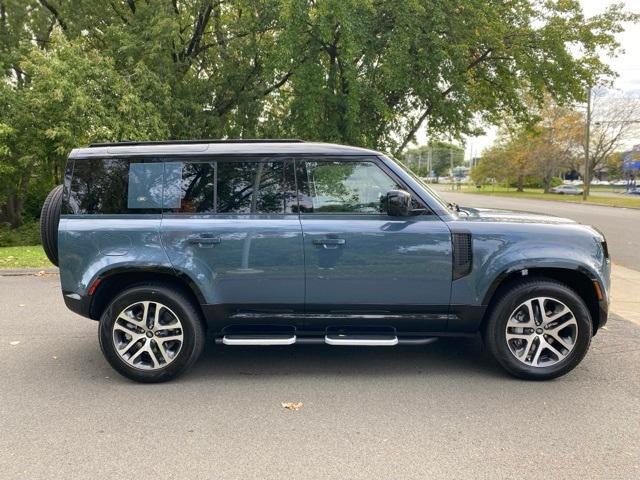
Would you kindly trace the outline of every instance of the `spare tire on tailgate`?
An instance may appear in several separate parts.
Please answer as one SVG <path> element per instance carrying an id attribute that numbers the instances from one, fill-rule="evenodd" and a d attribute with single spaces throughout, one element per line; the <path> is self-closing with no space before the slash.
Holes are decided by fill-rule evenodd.
<path id="1" fill-rule="evenodd" d="M 48 258 L 54 265 L 58 266 L 59 262 L 58 255 L 58 229 L 60 217 L 62 201 L 63 186 L 59 185 L 52 189 L 45 200 L 41 211 L 40 224 L 40 231 L 43 248 Z"/>

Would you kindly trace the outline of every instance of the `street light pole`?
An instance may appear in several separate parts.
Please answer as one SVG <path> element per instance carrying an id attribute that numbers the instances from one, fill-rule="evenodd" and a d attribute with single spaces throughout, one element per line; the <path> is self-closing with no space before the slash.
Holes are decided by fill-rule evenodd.
<path id="1" fill-rule="evenodd" d="M 584 179 L 583 194 L 583 200 L 587 200 L 589 194 L 590 178 L 590 135 L 591 113 L 591 86 L 589 86 L 587 90 L 587 111 L 586 115 L 585 136 L 585 163 L 584 170 L 585 168 L 583 179 Z"/>
<path id="2" fill-rule="evenodd" d="M 450 164 L 451 180 L 451 189 L 453 192 L 454 188 L 454 181 L 453 162 L 453 151 L 451 147 L 449 147 Z"/>

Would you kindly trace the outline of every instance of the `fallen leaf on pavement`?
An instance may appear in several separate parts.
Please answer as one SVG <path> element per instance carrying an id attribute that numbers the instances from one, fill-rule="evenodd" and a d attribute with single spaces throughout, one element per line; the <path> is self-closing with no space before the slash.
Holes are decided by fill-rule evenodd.
<path id="1" fill-rule="evenodd" d="M 282 402 L 281 404 L 283 408 L 291 410 L 297 411 L 302 408 L 303 404 L 302 402 Z"/>
<path id="2" fill-rule="evenodd" d="M 11 346 L 15 346 L 21 343 L 19 342 L 21 341 L 11 341 L 10 344 Z"/>
<path id="3" fill-rule="evenodd" d="M 33 275 L 36 276 L 41 277 L 44 276 L 52 276 L 57 274 L 57 272 L 49 272 L 42 270 L 44 271 L 39 271 Z"/>
<path id="4" fill-rule="evenodd" d="M 19 307 L 23 307 L 26 305 L 24 304 L 19 304 Z"/>

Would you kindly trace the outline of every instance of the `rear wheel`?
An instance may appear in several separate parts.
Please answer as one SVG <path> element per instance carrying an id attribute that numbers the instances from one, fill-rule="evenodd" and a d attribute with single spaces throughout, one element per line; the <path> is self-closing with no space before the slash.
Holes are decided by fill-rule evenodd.
<path id="1" fill-rule="evenodd" d="M 63 186 L 60 185 L 53 188 L 44 201 L 40 218 L 40 232 L 43 248 L 48 258 L 54 265 L 58 266 L 59 262 L 58 251 L 58 229 L 59 225 L 62 201 Z"/>
<path id="2" fill-rule="evenodd" d="M 494 358 L 510 373 L 521 378 L 545 380 L 564 375 L 576 367 L 584 357 L 589 347 L 592 335 L 592 322 L 588 309 L 580 296 L 567 286 L 552 280 L 539 279 L 523 281 L 515 284 L 505 292 L 492 310 L 485 329 L 485 341 Z"/>
<path id="3" fill-rule="evenodd" d="M 113 368 L 123 375 L 133 380 L 148 383 L 167 381 L 185 372 L 197 359 L 203 350 L 205 335 L 199 312 L 189 297 L 179 290 L 166 286 L 137 286 L 124 291 L 115 298 L 103 314 L 100 321 L 99 338 L 103 353 Z"/>

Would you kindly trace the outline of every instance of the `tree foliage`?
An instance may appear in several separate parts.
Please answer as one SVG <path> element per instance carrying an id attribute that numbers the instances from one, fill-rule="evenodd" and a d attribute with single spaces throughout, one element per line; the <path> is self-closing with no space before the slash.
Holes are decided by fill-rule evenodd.
<path id="1" fill-rule="evenodd" d="M 553 178 L 565 172 L 572 171 L 585 172 L 586 116 L 584 111 L 560 106 L 549 100 L 543 108 L 531 111 L 540 119 L 536 123 L 523 125 L 506 122 L 497 141 L 483 156 L 472 174 L 473 180 L 480 184 L 492 180 L 516 184 L 522 190 L 526 177 L 533 175 L 542 181 L 545 193 L 551 189 Z M 606 171 L 612 179 L 621 174 L 621 160 L 617 152 L 624 146 L 624 142 L 634 138 L 639 130 L 637 120 L 640 115 L 640 99 L 636 96 L 622 97 L 600 89 L 593 104 L 593 114 L 589 147 L 589 178 L 594 178 L 594 173 Z"/>
<path id="2" fill-rule="evenodd" d="M 626 97 L 610 92 L 603 88 L 593 90 L 592 115 L 590 130 L 589 157 L 588 167 L 589 171 L 588 178 L 593 179 L 596 172 L 608 168 L 615 152 L 623 148 L 626 142 L 637 137 L 640 132 L 639 124 L 640 114 L 640 97 Z M 586 148 L 581 158 L 586 158 Z M 585 148 L 585 141 L 581 144 Z M 583 125 L 587 122 L 583 119 Z"/>
<path id="3" fill-rule="evenodd" d="M 547 95 L 560 104 L 583 99 L 585 86 L 611 73 L 599 55 L 618 51 L 615 35 L 626 21 L 636 19 L 616 4 L 597 17 L 585 18 L 577 0 L 246 0 L 0 0 L 0 70 L 3 75 L 0 117 L 1 189 L 6 198 L 4 212 L 20 210 L 9 198 L 23 202 L 30 185 L 60 182 L 60 165 L 69 148 L 89 141 L 146 138 L 296 137 L 366 146 L 402 153 L 421 128 L 431 137 L 458 137 L 476 132 L 479 122 L 497 123 L 505 114 L 521 123 L 532 120 L 525 98 L 541 104 Z M 24 178 L 14 183 L 16 168 Z"/>
<path id="4" fill-rule="evenodd" d="M 464 149 L 456 145 L 441 141 L 432 141 L 427 144 L 407 150 L 403 157 L 403 161 L 417 174 L 423 176 L 427 176 L 432 173 L 437 177 L 451 175 L 451 167 L 461 166 L 464 162 Z M 431 163 L 431 168 L 432 172 L 429 171 L 429 160 Z"/>

